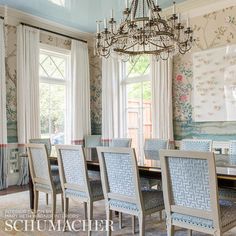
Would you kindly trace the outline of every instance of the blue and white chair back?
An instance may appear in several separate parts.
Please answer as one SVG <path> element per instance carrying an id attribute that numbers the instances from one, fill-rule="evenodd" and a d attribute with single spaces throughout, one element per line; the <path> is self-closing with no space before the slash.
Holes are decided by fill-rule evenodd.
<path id="1" fill-rule="evenodd" d="M 218 195 L 216 171 L 214 153 L 210 152 L 196 152 L 172 150 L 161 150 L 160 154 L 162 173 L 162 179 L 166 213 L 167 215 L 167 220 L 174 222 L 175 225 L 183 226 L 184 221 L 201 226 L 205 226 L 210 228 L 219 225 L 219 218 L 216 217 L 219 215 L 218 202 Z"/>
<path id="2" fill-rule="evenodd" d="M 60 177 L 62 185 L 63 190 L 66 191 L 72 191 L 76 189 L 76 190 L 81 191 L 81 196 L 82 195 L 85 195 L 89 194 L 88 184 L 88 180 L 87 167 L 83 149 L 82 146 L 78 145 L 56 145 L 56 149 L 58 154 L 58 160 Z M 82 193 L 83 191 L 85 193 L 83 194 Z"/>
<path id="3" fill-rule="evenodd" d="M 27 144 L 27 146 L 29 157 L 30 170 L 33 182 L 37 185 L 38 184 L 44 184 L 46 188 L 47 187 L 51 189 L 52 187 L 52 181 L 51 170 L 49 160 L 47 154 L 46 145 L 44 144 Z"/>
<path id="4" fill-rule="evenodd" d="M 158 151 L 162 149 L 167 149 L 168 147 L 168 140 L 162 139 L 158 139 L 155 138 L 151 139 L 145 139 L 144 148 L 144 150 L 154 150 Z"/>
<path id="5" fill-rule="evenodd" d="M 148 159 L 152 159 L 154 160 L 158 159 L 159 161 L 159 151 L 162 149 L 168 149 L 168 140 L 161 139 L 157 139 L 153 138 L 155 139 L 146 139 L 144 145 L 144 150 L 145 158 Z"/>
<path id="6" fill-rule="evenodd" d="M 108 202 L 111 200 L 118 200 L 127 202 L 127 197 L 133 204 L 137 204 L 137 200 L 140 195 L 138 175 L 137 167 L 137 163 L 135 155 L 135 150 L 131 148 L 121 148 L 101 147 L 97 148 L 98 153 L 101 172 L 102 182 L 104 195 Z"/>
<path id="7" fill-rule="evenodd" d="M 112 139 L 112 140 L 110 144 L 110 147 L 131 147 L 131 145 L 132 139 L 130 138 L 116 138 Z"/>
<path id="8" fill-rule="evenodd" d="M 229 154 L 232 155 L 236 155 L 236 140 L 231 140 L 229 146 Z"/>
<path id="9" fill-rule="evenodd" d="M 194 139 L 185 139 L 181 141 L 180 150 L 187 151 L 196 151 L 207 152 L 211 152 L 212 150 L 212 140 L 208 140 Z"/>
<path id="10" fill-rule="evenodd" d="M 86 135 L 85 138 L 85 147 L 88 148 L 96 148 L 98 146 L 102 146 L 101 135 Z"/>
<path id="11" fill-rule="evenodd" d="M 50 156 L 51 154 L 51 148 L 52 150 L 51 146 L 52 148 L 51 144 L 51 140 L 47 138 L 34 138 L 36 139 L 31 139 L 30 138 L 29 143 L 40 144 L 44 144 L 46 145 L 47 155 Z"/>

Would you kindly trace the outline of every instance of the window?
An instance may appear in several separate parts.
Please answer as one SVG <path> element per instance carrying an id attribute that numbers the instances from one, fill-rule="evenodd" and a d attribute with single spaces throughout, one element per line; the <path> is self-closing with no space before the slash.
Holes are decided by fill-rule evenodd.
<path id="1" fill-rule="evenodd" d="M 39 68 L 40 82 L 40 112 L 41 134 L 41 138 L 50 138 L 53 145 L 54 144 L 61 144 L 65 143 L 66 131 L 66 124 L 67 104 L 66 97 L 68 85 L 68 75 L 69 53 L 65 50 L 59 52 L 58 49 L 46 48 L 42 47 L 40 50 Z"/>
<path id="2" fill-rule="evenodd" d="M 151 96 L 151 90 L 150 67 L 150 60 L 148 56 L 142 56 L 135 57 L 132 61 L 125 63 L 124 68 L 124 77 L 122 82 L 124 86 L 123 87 L 125 91 L 126 97 L 124 104 L 125 115 L 124 120 L 125 128 L 125 132 L 126 136 L 132 138 L 132 146 L 136 148 L 136 152 L 140 162 L 142 162 L 143 158 L 143 150 L 144 140 L 147 138 L 151 138 L 152 126 L 152 119 Z"/>

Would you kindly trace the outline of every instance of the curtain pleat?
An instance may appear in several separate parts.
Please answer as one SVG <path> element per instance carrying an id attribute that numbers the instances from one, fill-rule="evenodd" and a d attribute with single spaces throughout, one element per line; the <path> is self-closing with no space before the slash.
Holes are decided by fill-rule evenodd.
<path id="1" fill-rule="evenodd" d="M 8 174 L 8 167 L 7 148 L 7 127 L 6 106 L 6 86 L 5 65 L 5 52 L 4 31 L 4 20 L 0 19 L 0 190 L 7 188 L 8 184 L 7 178 Z"/>
<path id="2" fill-rule="evenodd" d="M 19 145 L 23 145 L 28 142 L 29 139 L 34 138 L 40 138 L 40 116 L 39 93 L 39 30 L 30 27 L 19 25 L 17 28 L 17 120 L 18 142 Z M 28 183 L 28 163 L 25 157 L 20 157 L 20 171 L 19 169 L 20 177 L 18 183 L 19 185 Z"/>
<path id="3" fill-rule="evenodd" d="M 152 137 L 157 138 L 173 140 L 173 122 L 172 101 L 172 75 L 173 61 L 172 57 L 167 60 L 162 60 L 156 61 L 154 57 L 151 60 L 151 66 L 152 88 Z"/>
<path id="4" fill-rule="evenodd" d="M 67 119 L 71 125 L 71 131 L 66 133 L 71 134 L 70 140 L 72 144 L 83 144 L 84 136 L 91 134 L 91 129 L 90 106 L 90 84 L 89 61 L 88 48 L 87 44 L 80 42 L 76 40 L 72 40 L 71 53 L 71 84 L 69 87 L 70 91 L 68 94 L 68 99 L 69 103 L 68 104 L 70 108 L 67 115 Z"/>

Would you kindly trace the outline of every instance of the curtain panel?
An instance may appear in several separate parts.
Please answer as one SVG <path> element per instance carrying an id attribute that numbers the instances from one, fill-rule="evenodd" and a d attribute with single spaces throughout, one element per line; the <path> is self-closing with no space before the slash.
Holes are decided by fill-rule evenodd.
<path id="1" fill-rule="evenodd" d="M 39 30 L 30 27 L 19 25 L 17 28 L 17 120 L 18 142 L 19 146 L 22 147 L 20 151 L 23 151 L 25 142 L 26 144 L 30 138 L 40 138 L 40 116 L 39 93 Z M 20 178 L 17 184 L 28 184 L 28 163 L 25 159 L 25 157 L 20 157 Z"/>
<path id="2" fill-rule="evenodd" d="M 72 135 L 69 139 L 72 144 L 83 144 L 84 136 L 91 134 L 91 129 L 90 106 L 90 80 L 89 63 L 88 46 L 86 43 L 80 42 L 76 40 L 72 40 L 71 51 L 71 84 L 69 89 L 70 91 L 68 94 L 69 108 L 70 106 L 69 113 L 67 119 L 69 120 L 69 124 L 71 124 L 71 130 L 67 133 Z"/>
<path id="3" fill-rule="evenodd" d="M 121 137 L 122 135 L 121 102 L 122 104 L 121 97 L 121 82 L 120 63 L 118 59 L 113 57 L 109 57 L 108 59 L 103 58 L 102 61 L 102 138 L 104 145 L 109 145 L 109 143 L 112 138 Z"/>
<path id="4" fill-rule="evenodd" d="M 172 100 L 172 79 L 173 61 L 172 57 L 167 60 L 162 60 L 156 61 L 155 58 L 151 58 L 151 66 L 152 88 L 152 123 L 153 121 L 152 130 L 152 137 L 155 138 L 174 140 L 173 133 L 173 123 Z"/>
<path id="5" fill-rule="evenodd" d="M 8 184 L 7 178 L 8 174 L 8 167 L 7 148 L 7 127 L 6 106 L 6 87 L 5 66 L 5 50 L 4 29 L 4 20 L 0 19 L 0 190 L 7 188 Z"/>

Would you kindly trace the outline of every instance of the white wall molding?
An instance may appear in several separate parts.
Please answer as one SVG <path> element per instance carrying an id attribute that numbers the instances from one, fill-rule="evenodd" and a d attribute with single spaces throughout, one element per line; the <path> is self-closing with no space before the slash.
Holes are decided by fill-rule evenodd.
<path id="1" fill-rule="evenodd" d="M 93 46 L 93 39 L 94 35 L 90 33 L 79 31 L 78 29 L 66 26 L 37 16 L 29 14 L 19 10 L 1 5 L 0 6 L 0 15 L 5 17 L 5 24 L 16 26 L 22 22 L 25 23 L 33 25 L 38 27 L 47 29 L 56 32 L 87 41 L 90 47 Z M 65 38 L 62 36 L 57 36 L 60 37 Z"/>

